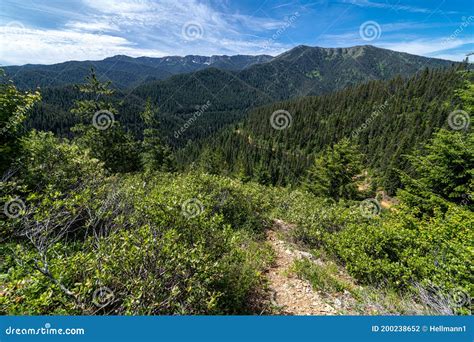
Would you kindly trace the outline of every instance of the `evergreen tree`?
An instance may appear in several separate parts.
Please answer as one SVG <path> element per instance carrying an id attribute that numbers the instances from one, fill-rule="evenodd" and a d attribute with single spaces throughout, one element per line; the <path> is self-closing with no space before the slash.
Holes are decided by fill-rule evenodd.
<path id="1" fill-rule="evenodd" d="M 271 175 L 269 171 L 268 172 L 268 167 L 261 161 L 258 165 L 255 171 L 255 177 L 257 182 L 263 185 L 270 185 L 272 182 Z"/>
<path id="2" fill-rule="evenodd" d="M 251 171 L 247 168 L 242 156 L 237 160 L 237 164 L 235 168 L 236 170 L 236 177 L 243 182 L 247 182 L 251 180 L 252 176 Z"/>
<path id="3" fill-rule="evenodd" d="M 446 209 L 448 202 L 466 205 L 473 209 L 474 183 L 474 134 L 470 133 L 451 131 L 442 129 L 434 135 L 433 139 L 426 145 L 423 150 L 417 151 L 408 157 L 411 167 L 411 172 L 402 173 L 402 181 L 404 188 L 398 192 L 399 197 L 412 207 L 420 207 L 423 212 L 432 213 L 437 206 Z"/>
<path id="4" fill-rule="evenodd" d="M 0 173 L 2 173 L 10 166 L 18 152 L 19 146 L 19 140 L 23 134 L 22 125 L 33 106 L 41 98 L 39 92 L 22 92 L 18 90 L 10 80 L 6 80 L 2 70 L 0 70 L 0 158 Z"/>
<path id="5" fill-rule="evenodd" d="M 106 168 L 112 172 L 129 172 L 139 170 L 139 146 L 132 134 L 128 133 L 115 118 L 117 114 L 117 110 L 109 99 L 114 94 L 114 90 L 110 88 L 110 82 L 102 82 L 98 80 L 93 70 L 87 78 L 88 83 L 78 86 L 79 91 L 85 97 L 75 101 L 74 105 L 71 112 L 79 117 L 84 123 L 78 124 L 71 129 L 74 134 L 74 140 L 80 147 L 89 149 L 92 156 L 104 162 Z"/>
<path id="6" fill-rule="evenodd" d="M 215 149 L 211 150 L 210 148 L 205 148 L 202 154 L 202 157 L 200 161 L 200 169 L 204 172 L 211 174 L 223 174 L 228 173 L 229 169 L 227 163 L 224 158 L 222 151 L 219 149 Z"/>
<path id="7" fill-rule="evenodd" d="M 145 126 L 143 134 L 143 138 L 141 152 L 141 162 L 144 170 L 148 172 L 155 170 L 164 171 L 172 171 L 176 170 L 175 163 L 170 148 L 164 145 L 160 139 L 158 127 L 159 123 L 156 117 L 158 112 L 153 107 L 150 99 L 147 99 L 145 110 L 143 111 L 141 116 Z"/>
<path id="8" fill-rule="evenodd" d="M 344 139 L 331 148 L 327 149 L 316 158 L 313 166 L 309 168 L 307 178 L 304 184 L 305 189 L 317 196 L 330 197 L 336 200 L 343 199 L 353 199 L 357 197 L 357 178 L 362 172 L 362 163 L 363 157 L 356 146 L 349 139 Z"/>

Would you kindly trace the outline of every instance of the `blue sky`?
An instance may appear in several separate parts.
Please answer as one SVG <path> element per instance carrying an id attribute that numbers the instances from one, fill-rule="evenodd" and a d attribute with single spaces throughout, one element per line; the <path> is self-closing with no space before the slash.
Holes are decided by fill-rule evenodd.
<path id="1" fill-rule="evenodd" d="M 460 60 L 468 53 L 474 51 L 474 0 L 428 0 L 424 1 L 386 0 L 359 0 L 317 1 L 290 0 L 272 1 L 254 0 L 228 1 L 166 0 L 0 0 L 0 65 L 34 63 L 50 64 L 70 60 L 96 60 L 119 54 L 134 56 L 159 56 L 196 54 L 202 55 L 263 54 L 276 55 L 297 45 L 303 44 L 312 46 L 339 47 L 367 44 L 420 55 L 456 60 Z"/>

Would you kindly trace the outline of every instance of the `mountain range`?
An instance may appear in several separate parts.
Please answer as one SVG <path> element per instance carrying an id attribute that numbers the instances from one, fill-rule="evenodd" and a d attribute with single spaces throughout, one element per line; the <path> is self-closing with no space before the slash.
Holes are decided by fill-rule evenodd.
<path id="1" fill-rule="evenodd" d="M 223 127 L 243 119 L 249 109 L 279 101 L 306 96 L 322 95 L 373 80 L 388 80 L 397 76 L 410 77 L 424 69 L 448 68 L 456 62 L 419 56 L 383 49 L 368 45 L 345 48 L 331 48 L 311 47 L 301 45 L 275 57 L 263 55 L 255 56 L 214 56 L 210 57 L 196 56 L 158 58 L 117 56 L 98 61 L 68 62 L 52 65 L 28 65 L 20 67 L 5 67 L 6 74 L 21 88 L 34 88 L 41 85 L 43 100 L 28 121 L 31 127 L 67 135 L 71 126 L 77 123 L 77 119 L 69 113 L 72 103 L 81 94 L 70 84 L 82 82 L 92 66 L 99 78 L 110 80 L 117 90 L 115 97 L 119 111 L 118 119 L 133 132 L 139 136 L 143 128 L 139 113 L 143 110 L 146 100 L 150 100 L 159 113 L 163 134 L 169 144 L 175 147 L 182 147 L 190 140 L 198 140 L 209 136 Z M 198 108 L 208 103 L 205 109 L 177 140 L 172 136 L 195 115 Z"/>
<path id="2" fill-rule="evenodd" d="M 264 55 L 207 56 L 191 55 L 182 57 L 172 56 L 158 58 L 148 57 L 135 58 L 123 55 L 114 56 L 98 61 L 71 61 L 50 65 L 29 64 L 21 66 L 3 66 L 6 73 L 20 88 L 53 87 L 81 83 L 93 67 L 101 80 L 110 80 L 116 88 L 124 89 L 152 81 L 164 80 L 176 75 L 196 72 L 204 69 L 213 68 L 238 74 L 239 78 L 268 95 L 281 99 L 290 96 L 322 93 L 372 79 L 389 79 L 396 74 L 409 75 L 424 67 L 441 67 L 450 65 L 454 62 L 444 60 L 424 57 L 383 49 L 368 45 L 343 48 L 326 48 L 301 45 L 275 57 Z M 262 83 L 261 75 L 269 78 Z"/>
<path id="3" fill-rule="evenodd" d="M 135 58 L 123 55 L 118 55 L 98 61 L 71 61 L 50 65 L 29 64 L 21 66 L 8 66 L 3 68 L 8 76 L 14 80 L 18 87 L 22 88 L 51 87 L 82 83 L 92 67 L 102 80 L 111 81 L 116 88 L 125 88 L 134 86 L 147 81 L 164 79 L 177 74 L 187 73 L 212 67 L 228 70 L 240 70 L 256 63 L 261 63 L 271 60 L 272 56 L 264 55 L 251 56 L 247 55 L 224 56 L 207 56 L 189 55 L 184 57 L 172 56 L 159 58 L 147 57 L 141 57 Z"/>

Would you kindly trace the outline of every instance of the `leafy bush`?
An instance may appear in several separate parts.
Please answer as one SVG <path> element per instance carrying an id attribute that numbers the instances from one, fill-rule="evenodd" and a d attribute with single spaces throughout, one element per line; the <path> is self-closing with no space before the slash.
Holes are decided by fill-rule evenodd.
<path id="1" fill-rule="evenodd" d="M 474 214 L 467 210 L 452 205 L 445 215 L 440 214 L 428 219 L 420 219 L 415 216 L 407 209 L 401 208 L 395 212 L 391 212 L 382 220 L 375 220 L 367 224 L 350 224 L 345 229 L 331 237 L 329 245 L 346 265 L 348 270 L 359 279 L 367 283 L 381 283 L 387 281 L 400 286 L 408 286 L 416 282 L 426 280 L 444 288 L 451 289 L 459 286 L 469 291 L 474 290 L 469 278 L 471 257 L 467 241 L 473 241 L 474 236 L 471 228 L 474 224 Z"/>
<path id="2" fill-rule="evenodd" d="M 250 313 L 257 309 L 255 298 L 264 286 L 263 271 L 272 260 L 272 251 L 262 240 L 262 232 L 266 219 L 262 211 L 268 204 L 262 196 L 251 197 L 262 190 L 259 186 L 208 175 L 193 175 L 177 176 L 170 174 L 150 174 L 146 177 L 139 175 L 115 178 L 115 191 L 103 189 L 95 200 L 77 203 L 77 198 L 69 196 L 57 198 L 50 197 L 47 205 L 44 201 L 35 207 L 44 214 L 30 213 L 34 219 L 52 217 L 58 210 L 62 213 L 88 213 L 87 220 L 78 221 L 74 231 L 62 231 L 39 236 L 29 234 L 12 245 L 16 262 L 10 262 L 4 270 L 6 282 L 1 312 L 12 314 L 90 313 L 137 314 L 211 314 Z M 97 305 L 97 291 L 103 288 L 111 292 L 111 300 L 104 305 Z M 190 208 L 185 205 L 190 198 L 197 207 Z M 83 235 L 74 235 L 78 228 Z"/>
<path id="3" fill-rule="evenodd" d="M 280 189 L 275 197 L 275 207 L 273 211 L 274 216 L 297 225 L 292 233 L 295 240 L 306 244 L 312 247 L 322 247 L 326 245 L 328 237 L 333 233 L 342 230 L 350 223 L 355 223 L 367 221 L 361 214 L 358 203 L 341 201 L 337 203 L 333 200 L 320 197 L 315 197 L 309 193 L 299 190 L 291 191 Z"/>
<path id="4" fill-rule="evenodd" d="M 64 192 L 83 184 L 98 179 L 103 178 L 104 173 L 103 168 L 103 164 L 98 160 L 91 157 L 88 150 L 85 150 L 65 139 L 60 139 L 56 137 L 50 132 L 38 132 L 34 130 L 21 140 L 21 153 L 22 157 L 18 162 L 21 181 L 28 186 L 30 192 L 34 191 L 38 192 L 48 187 L 51 190 Z"/>

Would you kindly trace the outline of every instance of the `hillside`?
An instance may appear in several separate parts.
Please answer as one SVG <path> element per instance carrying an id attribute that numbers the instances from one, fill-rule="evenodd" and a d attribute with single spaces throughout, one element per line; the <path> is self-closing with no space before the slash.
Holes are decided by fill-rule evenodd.
<path id="1" fill-rule="evenodd" d="M 86 83 L 70 89 L 73 96 L 63 96 L 65 88 L 53 89 L 55 105 L 69 106 L 68 112 L 47 111 L 42 124 L 62 123 L 54 119 L 68 113 L 69 138 L 50 132 L 38 131 L 24 124 L 41 97 L 41 93 L 20 91 L 9 79 L 0 83 L 1 172 L 0 197 L 4 209 L 0 212 L 0 313 L 6 315 L 133 315 L 390 314 L 469 315 L 472 311 L 472 275 L 474 138 L 469 116 L 474 108 L 474 85 L 472 73 L 461 65 L 446 70 L 427 69 L 411 77 L 372 81 L 324 95 L 292 99 L 255 108 L 245 121 L 205 140 L 205 144 L 191 143 L 177 154 L 163 139 L 164 117 L 152 102 L 130 94 L 145 104 L 124 101 L 125 97 L 91 72 Z M 219 76 L 234 80 L 231 72 L 212 68 L 198 72 L 203 81 Z M 258 94 L 238 91 L 241 83 L 237 80 L 230 88 L 238 96 Z M 176 157 L 195 159 L 184 171 Z M 128 105 L 129 119 L 142 122 L 124 121 L 121 111 Z M 207 94 L 189 94 L 189 99 Z"/>
<path id="2" fill-rule="evenodd" d="M 215 173 L 243 172 L 246 178 L 258 179 L 262 172 L 268 173 L 267 181 L 272 184 L 297 184 L 313 161 L 314 157 L 328 146 L 333 145 L 344 138 L 349 138 L 366 156 L 366 165 L 380 177 L 380 183 L 386 189 L 391 191 L 399 186 L 399 181 L 395 171 L 406 167 L 403 156 L 419 144 L 429 138 L 434 131 L 441 127 L 448 127 L 447 115 L 458 107 L 461 99 L 455 97 L 455 91 L 465 82 L 459 69 L 454 68 L 447 70 L 426 70 L 419 74 L 408 79 L 397 77 L 389 81 L 375 81 L 318 97 L 303 97 L 288 101 L 275 103 L 252 110 L 245 121 L 210 139 L 207 146 L 199 147 L 191 146 L 182 152 L 182 156 L 189 162 L 194 160 L 196 153 L 201 154 L 201 162 L 208 166 L 207 170 Z"/>
<path id="3" fill-rule="evenodd" d="M 397 75 L 406 76 L 412 75 L 426 68 L 437 68 L 448 67 L 456 63 L 449 61 L 412 55 L 379 48 L 371 46 L 358 46 L 347 48 L 326 48 L 302 46 L 298 46 L 274 58 L 266 63 L 258 63 L 234 73 L 219 72 L 215 71 L 211 73 L 207 70 L 177 76 L 164 81 L 151 82 L 137 88 L 134 93 L 142 97 L 151 96 L 153 101 L 158 105 L 168 106 L 167 101 L 171 101 L 178 112 L 177 99 L 170 99 L 173 89 L 180 92 L 175 96 L 185 102 L 189 99 L 196 105 L 205 98 L 212 98 L 219 103 L 215 105 L 233 108 L 248 108 L 248 103 L 236 104 L 231 102 L 236 100 L 231 92 L 228 96 L 228 86 L 237 86 L 242 88 L 237 91 L 244 91 L 242 98 L 247 99 L 245 92 L 254 92 L 258 90 L 258 97 L 252 100 L 255 106 L 263 101 L 278 100 L 307 95 L 317 95 L 341 89 L 350 85 L 358 84 L 373 80 L 389 80 Z"/>
<path id="4" fill-rule="evenodd" d="M 273 57 L 266 55 L 251 56 L 247 55 L 224 56 L 206 56 L 190 55 L 182 57 L 176 56 L 171 56 L 159 58 L 147 57 L 139 57 L 135 58 L 123 55 L 117 55 L 103 60 L 95 61 L 71 61 L 50 65 L 35 65 L 29 64 L 21 66 L 9 66 L 3 67 L 6 73 L 22 89 L 33 89 L 37 87 L 54 87 L 82 83 L 93 67 L 102 80 L 110 80 L 117 88 L 126 88 L 136 86 L 147 81 L 164 79 L 177 74 L 192 72 L 210 67 L 216 67 L 226 70 L 241 70 L 253 64 L 269 61 Z"/>
<path id="5" fill-rule="evenodd" d="M 397 75 L 406 76 L 412 75 L 426 67 L 431 68 L 450 67 L 454 62 L 418 56 L 375 47 L 368 45 L 343 48 L 331 48 L 311 47 L 301 45 L 276 57 L 268 63 L 252 66 L 240 72 L 239 75 L 242 80 L 277 99 L 285 99 L 297 96 L 318 95 L 341 89 L 350 85 L 358 84 L 372 80 L 389 80 Z"/>

